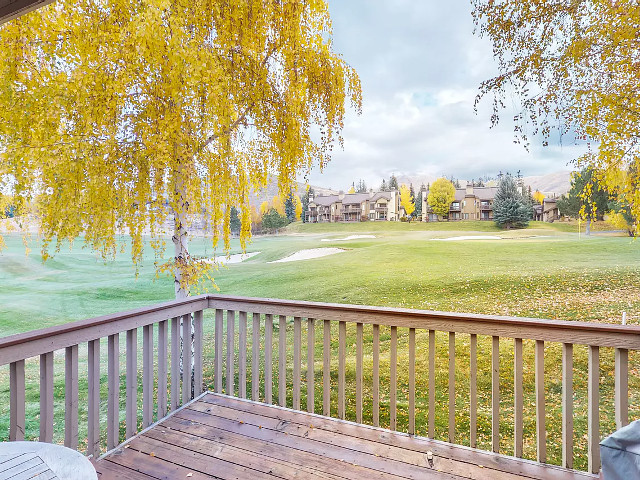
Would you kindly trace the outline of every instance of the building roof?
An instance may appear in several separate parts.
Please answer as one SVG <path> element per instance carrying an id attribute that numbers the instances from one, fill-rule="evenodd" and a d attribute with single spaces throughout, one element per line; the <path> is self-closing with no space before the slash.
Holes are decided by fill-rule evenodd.
<path id="1" fill-rule="evenodd" d="M 361 204 L 362 202 L 371 198 L 371 194 L 367 192 L 364 193 L 345 194 L 342 200 L 342 204 Z"/>
<path id="2" fill-rule="evenodd" d="M 315 196 L 312 203 L 314 203 L 319 206 L 330 206 L 330 205 L 339 201 L 339 196 L 337 195 L 328 195 L 324 196 Z"/>
<path id="3" fill-rule="evenodd" d="M 383 198 L 389 201 L 391 200 L 391 192 L 389 191 L 382 191 L 378 192 L 375 192 L 371 198 L 371 201 L 376 201 Z"/>

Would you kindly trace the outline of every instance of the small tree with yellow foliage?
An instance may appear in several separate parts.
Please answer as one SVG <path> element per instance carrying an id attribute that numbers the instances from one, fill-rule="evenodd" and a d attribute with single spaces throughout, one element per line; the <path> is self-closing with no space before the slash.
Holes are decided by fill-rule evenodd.
<path id="1" fill-rule="evenodd" d="M 406 216 L 410 218 L 415 209 L 415 204 L 413 199 L 409 188 L 406 184 L 402 184 L 400 188 L 400 200 L 401 206 L 404 208 Z"/>
<path id="2" fill-rule="evenodd" d="M 434 213 L 443 217 L 448 216 L 451 204 L 455 198 L 455 188 L 452 182 L 445 178 L 439 178 L 431 184 L 427 200 L 429 206 Z"/>

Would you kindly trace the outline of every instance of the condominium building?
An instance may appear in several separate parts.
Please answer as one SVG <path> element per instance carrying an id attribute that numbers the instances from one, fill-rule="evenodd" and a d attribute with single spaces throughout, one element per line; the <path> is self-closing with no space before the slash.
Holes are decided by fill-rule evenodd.
<path id="1" fill-rule="evenodd" d="M 309 223 L 338 222 L 357 222 L 365 220 L 380 221 L 392 221 L 399 220 L 404 210 L 400 207 L 398 191 L 386 191 L 384 192 L 373 192 L 317 196 L 310 198 L 307 215 Z"/>
<path id="2" fill-rule="evenodd" d="M 468 185 L 464 188 L 456 188 L 454 200 L 449 207 L 448 220 L 493 220 L 493 203 L 498 187 L 476 187 Z M 423 191 L 422 214 L 423 221 L 437 221 L 443 219 L 434 213 L 428 203 L 428 197 L 429 191 Z"/>

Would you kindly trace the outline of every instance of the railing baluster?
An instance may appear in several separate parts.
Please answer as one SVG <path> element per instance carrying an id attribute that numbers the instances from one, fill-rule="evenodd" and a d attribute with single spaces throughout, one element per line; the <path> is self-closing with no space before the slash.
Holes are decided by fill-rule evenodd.
<path id="1" fill-rule="evenodd" d="M 87 455 L 97 457 L 100 449 L 100 427 L 99 418 L 100 396 L 100 340 L 88 341 L 88 404 Z"/>
<path id="2" fill-rule="evenodd" d="M 171 392 L 170 405 L 172 411 L 177 409 L 180 404 L 180 317 L 175 317 L 171 319 Z"/>
<path id="3" fill-rule="evenodd" d="M 286 316 L 282 315 L 279 315 L 279 362 L 278 379 L 279 391 L 278 398 L 280 406 L 286 407 Z"/>
<path id="4" fill-rule="evenodd" d="M 192 374 L 192 363 L 194 352 L 192 349 L 192 318 L 191 314 L 182 315 L 182 397 L 182 401 L 183 405 L 188 403 L 192 397 L 192 390 L 191 386 Z M 153 380 L 153 375 L 151 375 L 151 383 Z"/>
<path id="5" fill-rule="evenodd" d="M 449 360 L 448 399 L 449 403 L 448 422 L 448 441 L 453 444 L 455 440 L 455 332 L 449 332 Z"/>
<path id="6" fill-rule="evenodd" d="M 194 327 L 194 382 L 193 389 L 195 398 L 203 392 L 203 337 L 204 333 L 203 316 L 203 311 L 201 310 L 195 312 L 193 321 Z"/>
<path id="7" fill-rule="evenodd" d="M 492 451 L 499 454 L 500 446 L 499 422 L 500 402 L 500 385 L 499 364 L 500 360 L 499 337 L 494 335 L 492 338 Z"/>
<path id="8" fill-rule="evenodd" d="M 389 409 L 390 415 L 390 430 L 396 430 L 397 426 L 397 326 L 391 326 L 390 337 L 390 391 L 389 395 L 390 401 Z"/>
<path id="9" fill-rule="evenodd" d="M 215 325 L 214 348 L 215 351 L 214 356 L 214 373 L 215 393 L 222 393 L 223 378 L 223 312 L 221 309 L 217 309 L 215 313 Z"/>
<path id="10" fill-rule="evenodd" d="M 562 352 L 562 466 L 566 468 L 573 468 L 573 345 L 569 343 L 563 343 Z"/>
<path id="11" fill-rule="evenodd" d="M 600 468 L 599 431 L 599 346 L 588 345 L 588 350 L 588 444 L 588 473 L 598 473 Z"/>
<path id="12" fill-rule="evenodd" d="M 239 397 L 245 399 L 246 397 L 246 374 L 247 340 L 247 312 L 240 311 L 239 314 L 239 354 L 238 365 L 239 387 Z"/>
<path id="13" fill-rule="evenodd" d="M 428 437 L 433 439 L 435 431 L 435 330 L 429 330 L 429 400 L 428 423 Z"/>
<path id="14" fill-rule="evenodd" d="M 10 422 L 9 441 L 19 441 L 24 440 L 25 428 L 25 360 L 19 360 L 10 364 Z M 77 424 L 77 400 L 76 402 L 76 426 Z"/>
<path id="15" fill-rule="evenodd" d="M 523 340 L 515 337 L 514 342 L 514 456 L 521 458 L 523 455 L 523 414 L 524 408 L 523 385 Z"/>
<path id="16" fill-rule="evenodd" d="M 314 413 L 315 409 L 315 373 L 314 369 L 315 355 L 315 322 L 313 318 L 308 318 L 307 321 L 307 412 Z"/>
<path id="17" fill-rule="evenodd" d="M 65 445 L 71 449 L 76 450 L 78 445 L 78 345 L 74 345 L 65 348 Z M 22 389 L 24 401 L 24 362 L 22 362 L 22 371 L 23 385 Z M 24 433 L 24 421 L 22 424 L 22 436 Z M 24 417 L 24 409 L 23 411 L 23 419 Z"/>
<path id="18" fill-rule="evenodd" d="M 158 323 L 158 401 L 158 419 L 164 418 L 167 414 L 168 396 L 167 388 L 168 386 L 168 367 L 167 363 L 168 359 L 168 320 L 163 320 Z"/>
<path id="19" fill-rule="evenodd" d="M 108 379 L 107 416 L 107 450 L 113 449 L 119 442 L 119 400 L 120 386 L 119 349 L 119 334 L 108 335 L 108 371 L 107 375 Z M 166 375 L 165 378 L 165 386 L 164 390 L 165 400 L 165 411 L 166 409 Z"/>
<path id="20" fill-rule="evenodd" d="M 535 349 L 535 386 L 536 408 L 536 435 L 537 457 L 537 461 L 542 463 L 546 462 L 546 437 L 545 414 L 545 401 L 544 378 L 544 341 L 536 340 Z"/>
<path id="21" fill-rule="evenodd" d="M 339 325 L 339 355 L 338 388 L 338 417 L 341 419 L 345 419 L 346 408 L 345 391 L 345 373 L 346 363 L 345 359 L 346 341 L 346 322 L 340 320 Z"/>
<path id="22" fill-rule="evenodd" d="M 356 326 L 356 420 L 358 423 L 362 423 L 363 395 L 362 389 L 363 373 L 363 323 L 357 323 Z"/>
<path id="23" fill-rule="evenodd" d="M 143 336 L 143 359 L 142 363 L 143 373 L 143 420 L 142 427 L 145 428 L 149 426 L 152 422 L 153 408 L 153 325 L 145 325 L 142 332 Z"/>
<path id="24" fill-rule="evenodd" d="M 235 311 L 231 310 L 227 310 L 227 339 L 226 372 L 226 394 L 234 397 L 235 377 L 235 332 L 234 334 L 235 326 Z"/>
<path id="25" fill-rule="evenodd" d="M 39 441 L 49 443 L 53 442 L 54 412 L 54 382 L 53 359 L 53 351 L 40 355 L 40 432 Z"/>
<path id="26" fill-rule="evenodd" d="M 379 325 L 375 324 L 372 327 L 373 344 L 372 359 L 373 363 L 372 368 L 372 392 L 373 400 L 372 405 L 373 425 L 377 427 L 379 426 L 379 403 L 380 399 L 379 394 L 379 387 L 380 383 L 379 374 L 379 352 L 380 348 L 379 333 Z"/>
<path id="27" fill-rule="evenodd" d="M 415 433 L 415 328 L 410 328 L 409 331 L 409 383 L 409 413 L 408 411 L 409 419 L 409 434 L 414 435 Z"/>
<path id="28" fill-rule="evenodd" d="M 300 399 L 301 395 L 301 328 L 301 317 L 294 317 L 294 349 L 293 382 L 293 409 L 300 410 L 301 403 Z"/>
<path id="29" fill-rule="evenodd" d="M 628 384 L 628 349 L 615 348 L 615 391 L 614 395 L 616 428 L 620 429 L 628 424 L 628 397 L 629 393 Z"/>
<path id="30" fill-rule="evenodd" d="M 331 326 L 329 320 L 324 320 L 323 325 L 323 415 L 330 416 L 330 396 L 331 394 L 330 379 L 331 343 Z"/>
<path id="31" fill-rule="evenodd" d="M 272 315 L 268 314 L 265 317 L 265 370 L 264 374 L 265 382 L 265 401 L 268 405 L 273 403 L 273 395 L 272 391 L 273 383 L 273 370 L 272 366 L 273 358 L 273 319 Z"/>
<path id="32" fill-rule="evenodd" d="M 470 337 L 470 447 L 476 448 L 477 444 L 477 334 L 471 334 Z"/>
<path id="33" fill-rule="evenodd" d="M 260 348 L 260 313 L 253 313 L 252 336 L 252 381 L 251 379 L 252 387 L 252 400 L 257 402 L 259 399 L 259 390 L 260 386 L 259 382 L 260 362 L 259 358 Z"/>
<path id="34" fill-rule="evenodd" d="M 125 408 L 126 414 L 126 430 L 125 439 L 131 438 L 137 430 L 137 329 L 134 328 L 127 331 L 126 338 L 126 404 Z M 172 389 L 173 387 L 174 378 L 172 378 Z M 172 404 L 175 399 L 172 396 Z"/>

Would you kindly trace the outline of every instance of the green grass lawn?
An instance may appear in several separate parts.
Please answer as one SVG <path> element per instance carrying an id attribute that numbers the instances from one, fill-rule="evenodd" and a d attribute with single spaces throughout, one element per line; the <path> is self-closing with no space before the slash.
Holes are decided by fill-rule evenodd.
<path id="1" fill-rule="evenodd" d="M 604 234 L 580 237 L 570 224 L 533 222 L 527 230 L 500 231 L 490 222 L 403 223 L 367 222 L 351 224 L 290 225 L 283 234 L 254 238 L 247 251 L 262 252 L 244 263 L 225 266 L 214 276 L 221 293 L 239 295 L 479 313 L 618 323 L 624 310 L 630 323 L 640 323 L 640 245 L 627 237 Z M 152 252 L 148 252 L 137 279 L 126 251 L 107 264 L 77 243 L 43 265 L 36 244 L 28 257 L 19 236 L 6 236 L 8 248 L 0 254 L 0 336 L 170 300 L 173 296 L 173 281 L 165 277 L 155 278 Z M 546 352 L 549 459 L 558 464 L 560 456 L 559 439 L 560 371 L 560 345 L 549 344 Z M 501 446 L 506 453 L 512 452 L 513 378 L 513 341 L 501 341 Z M 456 344 L 457 440 L 468 444 L 468 336 L 459 335 Z M 490 338 L 479 338 L 479 446 L 487 449 L 490 439 Z M 585 467 L 586 424 L 582 419 L 586 411 L 586 349 L 575 347 L 576 422 L 576 466 Z M 533 375 L 533 346 L 525 343 L 525 399 L 526 457 L 535 459 Z M 417 433 L 426 434 L 427 377 L 425 332 L 418 332 Z M 444 335 L 438 337 L 438 383 L 437 438 L 446 439 L 446 371 L 447 343 Z M 612 351 L 601 349 L 602 432 L 612 431 Z M 355 326 L 349 326 L 347 371 L 348 389 L 348 417 L 355 420 Z M 300 250 L 321 247 L 341 247 L 346 252 L 322 258 L 290 263 L 268 263 Z M 400 368 L 398 429 L 407 429 L 407 373 Z M 640 418 L 638 359 L 631 355 L 632 418 Z M 388 373 L 382 374 L 382 422 L 388 424 Z M 193 239 L 191 253 L 209 257 L 214 253 L 207 240 Z M 499 235 L 501 240 L 434 241 L 458 235 Z M 388 372 L 388 331 L 382 330 L 381 372 Z M 0 405 L 7 405 L 8 387 L 4 366 L 0 378 Z M 399 365 L 406 365 L 407 332 L 400 331 Z M 30 433 L 37 436 L 37 392 L 33 392 L 32 423 Z M 0 437 L 8 420 L 7 407 L 0 409 Z M 376 238 L 339 240 L 350 234 L 373 234 Z M 317 331 L 316 359 L 321 360 L 321 331 Z M 26 375 L 37 383 L 37 361 Z M 321 363 L 316 364 L 316 388 L 321 387 Z M 370 346 L 365 348 L 365 373 L 371 362 Z M 321 390 L 316 390 L 317 412 L 321 412 Z M 371 419 L 370 400 L 365 403 L 365 418 Z M 240 251 L 237 242 L 232 242 L 233 252 Z M 337 352 L 337 329 L 332 346 Z M 337 383 L 337 360 L 332 369 Z M 56 417 L 57 426 L 64 423 Z"/>

